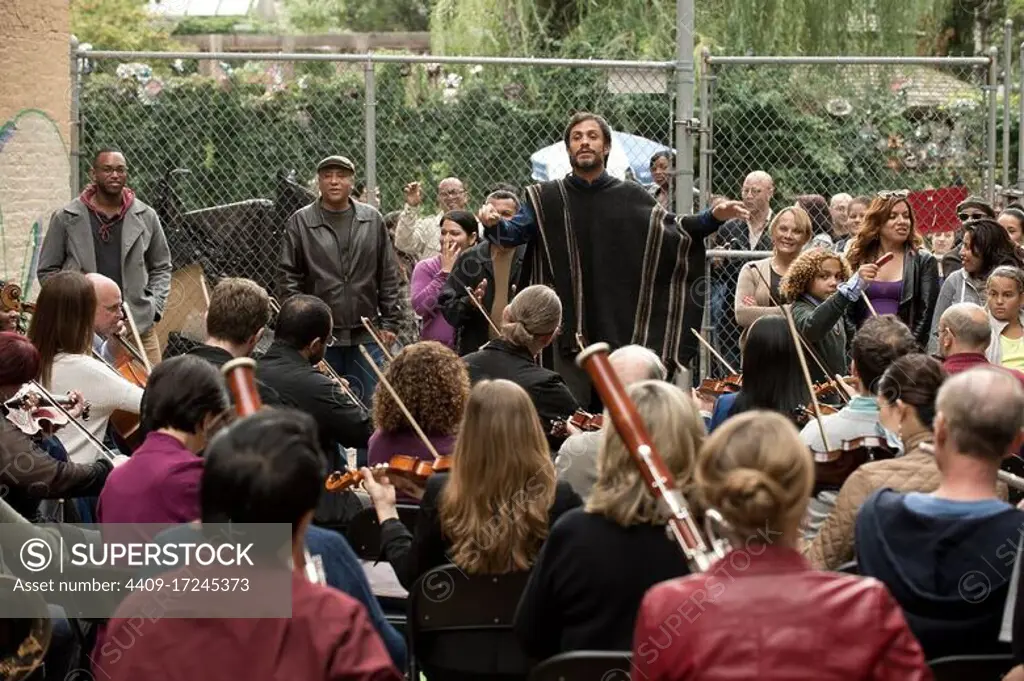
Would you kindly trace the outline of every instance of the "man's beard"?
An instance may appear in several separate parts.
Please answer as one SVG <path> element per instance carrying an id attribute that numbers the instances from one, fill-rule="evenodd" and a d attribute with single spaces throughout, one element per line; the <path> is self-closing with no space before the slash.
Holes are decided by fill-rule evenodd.
<path id="1" fill-rule="evenodd" d="M 577 156 L 570 156 L 570 165 L 575 170 L 589 171 L 599 168 L 603 169 L 604 165 L 604 158 L 596 153 L 592 153 L 591 158 L 581 161 L 580 161 Z"/>

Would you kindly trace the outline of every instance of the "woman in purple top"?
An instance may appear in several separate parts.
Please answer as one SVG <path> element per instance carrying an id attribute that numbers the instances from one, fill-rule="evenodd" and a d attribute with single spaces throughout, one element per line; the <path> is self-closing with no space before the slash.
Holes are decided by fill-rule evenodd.
<path id="1" fill-rule="evenodd" d="M 224 382 L 219 371 L 207 361 L 191 355 L 182 355 L 160 363 L 150 376 L 142 400 L 142 427 L 148 433 L 143 443 L 125 463 L 111 472 L 100 495 L 97 512 L 100 523 L 129 523 L 176 524 L 190 522 L 200 517 L 199 487 L 203 469 L 203 459 L 199 456 L 230 407 Z"/>
<path id="2" fill-rule="evenodd" d="M 876 278 L 864 292 L 871 305 L 869 309 L 863 297 L 853 309 L 852 318 L 859 325 L 874 312 L 879 315 L 894 314 L 909 327 L 922 348 L 927 345 L 938 292 L 938 268 L 936 258 L 923 247 L 923 239 L 916 229 L 913 212 L 905 192 L 882 192 L 872 202 L 863 218 L 861 229 L 852 240 L 847 257 L 854 272 L 862 265 L 876 262 L 884 255 L 891 253 L 893 257 L 880 267 Z"/>
<path id="3" fill-rule="evenodd" d="M 458 428 L 462 419 L 470 387 L 469 375 L 465 365 L 454 351 L 435 341 L 422 341 L 404 348 L 387 367 L 384 375 L 439 455 L 447 455 L 453 452 Z M 405 454 L 427 461 L 433 461 L 433 455 L 421 440 L 389 392 L 381 386 L 373 396 L 373 418 L 375 429 L 368 444 L 368 461 L 370 466 L 386 463 L 394 454 Z M 419 503 L 415 498 L 399 493 L 399 503 Z"/>
<path id="4" fill-rule="evenodd" d="M 476 243 L 478 236 L 478 223 L 475 216 L 467 211 L 457 210 L 445 213 L 441 219 L 441 254 L 418 262 L 414 269 L 410 286 L 413 308 L 422 321 L 421 340 L 435 340 L 451 348 L 455 348 L 455 331 L 445 319 L 438 302 L 446 281 L 461 252 Z"/>

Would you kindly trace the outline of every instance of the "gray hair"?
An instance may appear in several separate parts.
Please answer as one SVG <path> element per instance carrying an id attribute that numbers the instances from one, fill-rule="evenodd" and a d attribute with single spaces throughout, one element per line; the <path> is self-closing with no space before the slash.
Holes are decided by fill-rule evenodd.
<path id="1" fill-rule="evenodd" d="M 501 330 L 502 336 L 512 344 L 529 349 L 534 355 L 546 346 L 539 338 L 553 334 L 557 331 L 561 323 L 562 305 L 556 293 L 552 288 L 542 285 L 532 285 L 519 292 L 505 309 Z"/>
<path id="2" fill-rule="evenodd" d="M 988 313 L 980 306 L 973 303 L 958 303 L 949 307 L 941 316 L 938 328 L 946 327 L 964 346 L 984 352 L 991 340 L 991 328 L 988 318 Z"/>
<path id="3" fill-rule="evenodd" d="M 646 347 L 634 344 L 621 347 L 612 352 L 609 356 L 609 360 L 622 380 L 626 385 L 645 380 L 653 380 L 664 381 L 667 377 L 667 371 L 662 361 L 655 352 Z"/>
<path id="4" fill-rule="evenodd" d="M 1003 458 L 1024 426 L 1024 389 L 1016 375 L 1000 368 L 982 366 L 957 374 L 945 382 L 937 396 L 937 416 L 942 418 L 951 441 L 957 452 L 997 461 Z"/>

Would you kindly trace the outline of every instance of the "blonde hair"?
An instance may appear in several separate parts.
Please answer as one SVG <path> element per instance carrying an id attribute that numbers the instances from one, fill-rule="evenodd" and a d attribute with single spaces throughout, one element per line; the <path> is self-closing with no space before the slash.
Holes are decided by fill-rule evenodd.
<path id="1" fill-rule="evenodd" d="M 800 245 L 802 246 L 810 241 L 813 235 L 813 228 L 811 218 L 805 209 L 798 205 L 793 205 L 780 210 L 778 214 L 774 217 L 769 226 L 769 235 L 774 239 L 776 235 L 775 229 L 781 218 L 785 215 L 791 213 L 794 218 L 794 225 L 801 230 L 804 235 Z"/>
<path id="2" fill-rule="evenodd" d="M 699 454 L 695 474 L 697 491 L 704 506 L 717 509 L 731 528 L 733 537 L 741 541 L 752 540 L 770 544 L 772 535 L 796 527 L 805 513 L 814 482 L 814 468 L 810 453 L 791 421 L 778 413 L 756 410 L 738 415 L 726 421 L 709 436 Z"/>
<path id="3" fill-rule="evenodd" d="M 499 574 L 530 569 L 549 530 L 549 511 L 555 497 L 555 470 L 544 431 L 530 397 L 521 387 L 507 380 L 484 380 L 472 388 L 455 446 L 452 470 L 439 502 L 439 517 L 443 534 L 450 541 L 452 562 L 469 573 Z"/>
<path id="4" fill-rule="evenodd" d="M 673 385 L 660 381 L 649 380 L 634 384 L 628 388 L 628 393 L 650 434 L 655 448 L 661 455 L 680 488 L 688 486 L 692 475 L 696 456 L 705 436 L 703 421 L 691 396 Z M 649 492 L 639 470 L 615 428 L 610 426 L 605 428 L 597 463 L 597 479 L 586 505 L 586 511 L 600 514 L 625 527 L 640 524 L 663 524 L 668 520 L 665 510 Z"/>
<path id="5" fill-rule="evenodd" d="M 557 331 L 561 323 L 562 305 L 554 290 L 544 285 L 532 285 L 520 291 L 506 308 L 501 326 L 502 337 L 513 344 L 530 350 L 532 354 L 537 354 L 546 346 L 539 338 L 553 334 Z"/>

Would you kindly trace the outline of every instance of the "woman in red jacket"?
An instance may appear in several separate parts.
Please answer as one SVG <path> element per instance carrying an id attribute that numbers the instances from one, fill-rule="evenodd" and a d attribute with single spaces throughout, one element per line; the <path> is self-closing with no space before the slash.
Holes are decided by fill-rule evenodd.
<path id="1" fill-rule="evenodd" d="M 897 604 L 882 584 L 871 579 L 813 570 L 798 552 L 799 530 L 813 485 L 813 463 L 794 426 L 782 415 L 754 410 L 735 417 L 716 430 L 705 443 L 698 458 L 695 480 L 703 504 L 718 509 L 729 526 L 733 550 L 706 572 L 661 583 L 647 591 L 638 615 L 633 644 L 634 677 L 652 681 L 750 678 L 762 681 L 824 681 L 857 679 L 919 681 L 932 679 L 919 644 L 909 629 Z"/>

